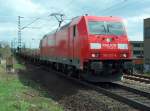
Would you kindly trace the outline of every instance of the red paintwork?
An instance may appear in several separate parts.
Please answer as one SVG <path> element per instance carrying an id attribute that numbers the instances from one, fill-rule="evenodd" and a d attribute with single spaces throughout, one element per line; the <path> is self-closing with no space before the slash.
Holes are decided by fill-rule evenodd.
<path id="1" fill-rule="evenodd" d="M 120 36 L 122 37 L 117 37 L 113 35 L 90 35 L 88 32 L 87 22 L 90 21 L 111 21 L 122 22 L 124 21 L 120 18 L 116 17 L 106 17 L 88 16 L 82 16 L 73 19 L 68 27 L 62 29 L 53 34 L 48 34 L 47 37 L 43 38 L 41 42 L 42 42 L 41 52 L 41 56 L 44 57 L 59 57 L 72 58 L 79 59 L 80 61 L 80 65 L 81 69 L 83 67 L 83 63 L 89 61 L 90 59 L 103 60 L 122 60 L 131 59 L 131 52 L 130 45 L 128 39 L 127 34 Z M 117 45 L 113 45 L 109 46 L 106 44 L 117 44 L 120 43 L 128 44 L 129 48 L 126 50 L 122 50 L 118 49 Z M 89 44 L 92 43 L 99 43 L 103 44 L 101 49 L 99 49 L 91 50 Z M 73 38 L 73 26 L 76 25 L 77 27 L 77 32 L 76 37 Z M 93 53 L 100 53 L 100 56 L 96 58 L 94 58 L 90 55 Z M 128 54 L 127 58 L 124 58 L 119 55 L 122 53 L 126 53 Z M 111 42 L 107 42 L 105 39 L 107 38 L 111 38 L 114 40 Z M 47 43 L 50 42 L 49 44 Z"/>

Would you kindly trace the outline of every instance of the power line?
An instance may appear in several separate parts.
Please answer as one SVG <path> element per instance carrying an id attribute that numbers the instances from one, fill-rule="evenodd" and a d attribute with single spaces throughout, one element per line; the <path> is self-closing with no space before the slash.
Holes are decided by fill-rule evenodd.
<path id="1" fill-rule="evenodd" d="M 28 26 L 33 24 L 35 22 L 41 18 L 36 18 L 36 19 L 32 21 L 32 22 L 21 28 L 21 30 L 26 29 L 24 28 L 28 28 Z"/>
<path id="2" fill-rule="evenodd" d="M 40 19 L 41 18 L 37 18 L 30 23 L 23 27 L 21 27 L 21 18 L 25 18 L 24 17 L 18 16 L 18 52 L 20 53 L 21 52 L 22 44 L 21 31 L 26 28 L 30 28 L 34 29 L 38 27 L 27 27 L 29 26 L 36 22 L 36 21 Z"/>
<path id="3" fill-rule="evenodd" d="M 125 7 L 131 5 L 129 4 L 134 4 L 134 7 L 135 5 L 136 7 L 135 2 L 138 2 L 136 0 L 129 2 L 126 1 L 128 0 L 126 0 L 121 2 L 117 4 L 116 3 L 117 6 L 115 8 L 115 5 L 111 6 L 112 7 L 106 8 L 107 9 L 103 11 L 102 9 L 103 13 L 102 11 L 103 15 L 105 12 L 105 14 L 111 12 L 121 11 L 121 9 L 125 9 Z M 125 3 L 127 4 L 123 3 L 123 2 L 127 2 Z"/>
<path id="4" fill-rule="evenodd" d="M 112 11 L 109 9 L 116 8 L 116 6 L 118 6 L 127 1 L 128 0 L 123 0 L 123 1 L 115 3 L 116 4 L 112 5 L 111 6 L 101 10 L 100 13 L 103 13 L 107 11 Z"/>

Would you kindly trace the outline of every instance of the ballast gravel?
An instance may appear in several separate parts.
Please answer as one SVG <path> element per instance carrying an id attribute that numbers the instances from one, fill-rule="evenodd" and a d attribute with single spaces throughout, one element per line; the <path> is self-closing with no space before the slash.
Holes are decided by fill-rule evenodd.
<path id="1" fill-rule="evenodd" d="M 18 74 L 19 79 L 24 83 L 24 84 L 29 85 L 31 84 L 27 82 L 29 81 L 33 81 L 39 84 L 39 87 L 41 87 L 45 90 L 47 91 L 48 95 L 43 95 L 54 100 L 63 107 L 65 111 L 139 111 L 125 104 L 106 96 L 100 93 L 85 87 L 79 84 L 66 79 L 63 77 L 57 75 L 55 71 L 51 70 L 47 71 L 46 72 L 43 68 L 28 64 L 26 64 L 26 70 L 20 70 Z M 26 81 L 25 81 L 21 78 L 26 78 Z"/>

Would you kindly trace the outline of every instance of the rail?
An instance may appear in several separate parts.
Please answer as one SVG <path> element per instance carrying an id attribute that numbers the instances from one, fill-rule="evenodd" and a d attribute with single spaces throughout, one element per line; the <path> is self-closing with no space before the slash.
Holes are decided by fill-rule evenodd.
<path id="1" fill-rule="evenodd" d="M 108 83 L 112 86 L 116 88 L 112 89 L 108 88 L 108 89 L 104 87 L 100 87 L 102 86 L 99 84 L 98 85 L 96 84 L 89 83 L 85 81 L 82 81 L 78 79 L 71 77 L 70 77 L 66 75 L 61 72 L 55 71 L 57 72 L 54 72 L 60 76 L 72 81 L 73 82 L 75 82 L 79 84 L 92 89 L 109 97 L 124 103 L 135 108 L 144 111 L 142 110 L 146 111 L 150 111 L 150 93 L 146 92 L 140 90 L 125 86 L 120 84 L 114 83 Z M 122 93 L 121 91 L 122 89 Z"/>
<path id="2" fill-rule="evenodd" d="M 138 74 L 124 74 L 123 77 L 127 79 L 133 80 L 141 82 L 146 82 L 144 83 L 150 84 L 150 77 Z"/>

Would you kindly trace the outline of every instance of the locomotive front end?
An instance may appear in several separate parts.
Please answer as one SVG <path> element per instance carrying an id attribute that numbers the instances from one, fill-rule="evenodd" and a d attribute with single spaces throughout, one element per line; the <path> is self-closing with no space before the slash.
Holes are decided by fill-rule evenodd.
<path id="1" fill-rule="evenodd" d="M 123 20 L 119 18 L 113 17 L 109 17 L 105 18 L 96 18 L 95 20 L 90 18 L 87 23 L 88 27 L 88 32 L 89 52 L 88 56 L 89 60 L 88 67 L 94 76 L 95 75 L 96 77 L 100 76 L 100 81 L 113 81 L 120 80 L 124 71 L 127 71 L 132 69 L 131 58 L 131 52 L 130 43 L 129 43 L 125 28 L 123 24 Z"/>

